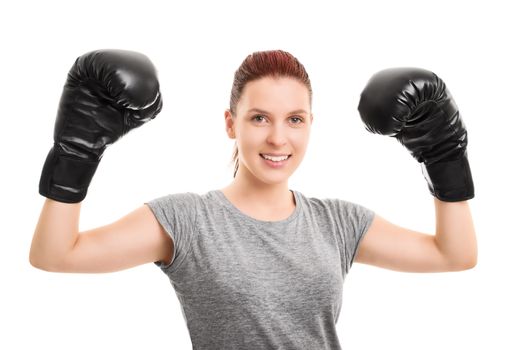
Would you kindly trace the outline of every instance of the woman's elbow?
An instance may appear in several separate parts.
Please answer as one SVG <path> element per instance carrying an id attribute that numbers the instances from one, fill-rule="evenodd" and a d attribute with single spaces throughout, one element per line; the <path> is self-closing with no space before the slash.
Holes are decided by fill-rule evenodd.
<path id="1" fill-rule="evenodd" d="M 30 252 L 29 257 L 29 261 L 30 265 L 37 269 L 49 272 L 61 272 L 63 271 L 60 266 L 56 261 L 50 261 L 46 259 L 39 258 L 37 255 Z"/>
<path id="2" fill-rule="evenodd" d="M 477 265 L 477 258 L 473 260 L 467 264 L 465 270 L 472 269 Z"/>
<path id="3" fill-rule="evenodd" d="M 473 269 L 477 264 L 477 258 L 460 263 L 452 264 L 451 263 L 449 270 L 452 272 L 459 271 L 463 271 Z"/>

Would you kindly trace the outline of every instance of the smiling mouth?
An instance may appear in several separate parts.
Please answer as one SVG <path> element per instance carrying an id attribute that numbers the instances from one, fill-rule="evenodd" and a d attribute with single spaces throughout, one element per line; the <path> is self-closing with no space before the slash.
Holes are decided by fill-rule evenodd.
<path id="1" fill-rule="evenodd" d="M 287 157 L 283 159 L 278 160 L 274 160 L 267 158 L 264 157 L 263 154 L 259 154 L 262 159 L 272 161 L 278 163 L 276 162 L 280 162 L 288 160 L 292 156 L 291 154 L 287 155 Z M 282 158 L 282 156 L 280 157 L 271 157 L 274 158 Z"/>

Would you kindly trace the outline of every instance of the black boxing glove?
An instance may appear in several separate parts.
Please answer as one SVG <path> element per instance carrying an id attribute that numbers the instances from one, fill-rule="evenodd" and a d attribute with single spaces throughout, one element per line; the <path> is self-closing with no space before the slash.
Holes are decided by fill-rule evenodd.
<path id="1" fill-rule="evenodd" d="M 76 203 L 82 201 L 85 197 L 92 178 L 103 155 L 105 148 L 133 129 L 156 117 L 162 108 L 162 100 L 155 68 L 150 60 L 144 55 L 137 52 L 121 50 L 97 50 L 85 54 L 77 58 L 69 72 L 60 101 L 54 128 L 54 143 L 44 163 L 39 185 L 39 193 L 48 198 L 67 203 Z"/>
<path id="2" fill-rule="evenodd" d="M 474 187 L 467 155 L 467 131 L 453 98 L 442 80 L 435 74 L 427 70 L 416 68 L 392 68 L 378 72 L 372 76 L 361 94 L 358 110 L 367 130 L 371 132 L 394 137 L 409 150 L 413 157 L 422 164 L 422 171 L 427 181 L 430 192 L 437 198 L 443 201 L 452 202 L 467 200 L 474 197 Z"/>

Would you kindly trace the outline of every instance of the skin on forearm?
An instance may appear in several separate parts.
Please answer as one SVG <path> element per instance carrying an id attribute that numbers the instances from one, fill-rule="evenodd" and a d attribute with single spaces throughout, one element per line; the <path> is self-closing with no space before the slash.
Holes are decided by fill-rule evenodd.
<path id="1" fill-rule="evenodd" d="M 454 202 L 444 202 L 434 197 L 436 220 L 436 231 L 435 240 L 438 247 L 442 253 L 451 264 L 456 267 L 462 268 L 475 266 L 477 262 L 477 243 L 474 225 L 469 206 L 468 201 Z"/>
<path id="2" fill-rule="evenodd" d="M 30 251 L 30 261 L 32 265 L 37 267 L 51 270 L 60 264 L 62 260 L 72 249 L 78 237 L 79 227 L 79 220 L 81 203 L 63 203 L 46 198 L 37 224 L 35 230 Z"/>

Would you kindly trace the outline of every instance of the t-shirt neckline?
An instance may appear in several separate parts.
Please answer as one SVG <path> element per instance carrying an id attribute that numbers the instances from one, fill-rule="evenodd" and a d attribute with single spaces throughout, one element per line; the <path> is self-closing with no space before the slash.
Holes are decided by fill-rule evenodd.
<path id="1" fill-rule="evenodd" d="M 235 206 L 224 194 L 221 190 L 217 190 L 211 191 L 216 194 L 221 203 L 225 205 L 231 212 L 245 220 L 261 225 L 277 225 L 286 224 L 292 221 L 297 217 L 299 212 L 301 208 L 301 202 L 298 193 L 294 190 L 290 189 L 290 190 L 294 196 L 295 203 L 295 207 L 293 212 L 286 218 L 282 220 L 274 221 L 270 221 L 260 220 L 252 217 L 244 213 Z"/>

